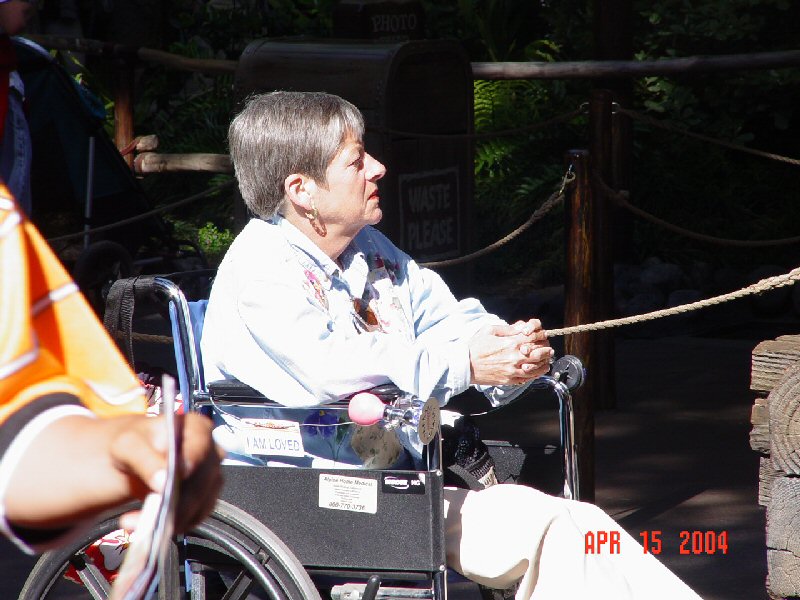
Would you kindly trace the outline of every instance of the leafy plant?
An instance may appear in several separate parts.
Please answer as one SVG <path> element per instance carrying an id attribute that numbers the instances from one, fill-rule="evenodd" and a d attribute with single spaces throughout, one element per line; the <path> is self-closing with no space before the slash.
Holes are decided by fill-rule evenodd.
<path id="1" fill-rule="evenodd" d="M 229 229 L 218 229 L 212 222 L 208 222 L 197 230 L 197 241 L 199 246 L 204 253 L 211 264 L 218 264 L 233 241 L 234 236 Z"/>
<path id="2" fill-rule="evenodd" d="M 636 122 L 632 198 L 635 203 L 668 220 L 721 237 L 762 238 L 793 235 L 792 224 L 798 222 L 800 192 L 793 167 L 743 155 Z M 797 157 L 799 72 L 796 68 L 729 72 L 690 77 L 648 77 L 634 80 L 632 108 L 648 113 L 666 122 L 716 138 Z M 424 0 L 427 36 L 456 38 L 463 43 L 472 61 L 505 60 L 555 61 L 592 59 L 594 49 L 592 4 L 576 0 Z M 634 49 L 637 60 L 795 48 L 800 4 L 784 0 L 634 0 Z M 475 144 L 475 207 L 477 227 L 473 234 L 473 247 L 492 242 L 524 220 L 557 185 L 563 172 L 563 154 L 570 148 L 587 147 L 586 118 L 543 130 L 478 140 Z M 330 35 L 333 0 L 177 0 L 171 4 L 165 29 L 168 49 L 192 57 L 237 59 L 250 40 L 267 36 Z M 215 78 L 148 69 L 139 94 L 137 131 L 159 133 L 162 152 L 225 152 L 225 131 L 232 111 L 231 78 Z M 476 81 L 474 85 L 475 129 L 479 133 L 518 128 L 573 110 L 585 101 L 595 81 L 530 81 Z M 636 253 L 711 257 L 715 260 L 762 260 L 770 251 L 749 252 L 705 246 L 639 222 L 635 223 Z M 474 264 L 482 280 L 521 274 L 531 269 L 529 237 Z M 154 195 L 163 203 L 203 188 L 216 179 L 200 173 L 146 180 Z M 558 215 L 534 228 L 536 264 L 563 255 Z M 218 201 L 180 212 L 176 217 L 200 224 L 210 222 L 221 231 L 232 228 L 231 203 Z M 771 256 L 791 260 L 794 252 L 782 247 Z M 535 278 L 557 276 L 558 269 L 542 269 Z"/>
<path id="3" fill-rule="evenodd" d="M 796 235 L 790 224 L 797 222 L 798 190 L 792 181 L 797 177 L 786 165 L 747 155 L 637 123 L 634 183 L 635 203 L 669 221 L 713 236 L 737 239 L 771 239 Z M 636 82 L 635 93 L 638 104 L 667 123 L 720 140 L 778 153 L 796 154 L 797 118 L 797 90 L 800 77 L 796 69 L 738 71 L 691 77 L 647 77 Z M 634 2 L 640 20 L 636 30 L 637 59 L 714 54 L 746 53 L 795 47 L 795 37 L 785 25 L 800 16 L 800 7 L 784 0 L 707 0 L 690 3 L 679 0 L 659 0 L 655 2 Z M 641 254 L 689 256 L 744 265 L 762 262 L 783 262 L 796 260 L 798 251 L 785 246 L 750 251 L 689 241 L 649 225 L 639 225 L 637 229 L 637 247 Z"/>

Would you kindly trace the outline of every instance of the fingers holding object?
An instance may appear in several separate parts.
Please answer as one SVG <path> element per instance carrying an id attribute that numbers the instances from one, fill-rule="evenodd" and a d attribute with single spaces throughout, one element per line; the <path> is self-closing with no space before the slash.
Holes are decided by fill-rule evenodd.
<path id="1" fill-rule="evenodd" d="M 220 462 L 225 454 L 211 439 L 211 422 L 206 418 L 194 413 L 184 415 L 182 480 L 180 486 L 179 509 L 176 530 L 185 531 L 198 523 L 212 510 L 222 485 Z"/>
<path id="2" fill-rule="evenodd" d="M 526 374 L 537 373 L 537 376 L 547 372 L 554 357 L 554 352 L 552 348 L 548 347 L 537 346 L 533 347 L 521 348 L 521 352 L 523 356 L 518 365 L 521 370 Z"/>
<path id="3" fill-rule="evenodd" d="M 541 321 L 538 319 L 533 318 L 526 321 L 517 321 L 512 326 L 517 332 L 529 337 L 533 336 L 532 342 L 538 339 L 545 339 Z"/>
<path id="4" fill-rule="evenodd" d="M 523 362 L 533 362 L 550 361 L 554 356 L 554 350 L 548 345 L 542 345 L 536 344 L 524 343 L 519 346 L 519 351 L 522 357 Z"/>

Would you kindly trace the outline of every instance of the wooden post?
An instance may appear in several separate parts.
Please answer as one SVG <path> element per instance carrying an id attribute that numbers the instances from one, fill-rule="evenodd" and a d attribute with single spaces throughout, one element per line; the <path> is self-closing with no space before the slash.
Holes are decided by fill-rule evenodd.
<path id="1" fill-rule="evenodd" d="M 593 191 L 595 228 L 592 244 L 593 263 L 595 272 L 592 303 L 594 307 L 593 313 L 596 320 L 611 319 L 614 314 L 613 239 L 612 232 L 612 207 L 610 199 L 601 191 L 596 178 L 608 183 L 612 173 L 611 94 L 606 90 L 593 90 L 590 97 L 589 112 L 589 181 Z M 615 408 L 615 359 L 613 330 L 597 332 L 595 339 L 597 353 L 593 378 L 597 381 L 597 393 L 594 405 L 597 409 Z"/>
<path id="2" fill-rule="evenodd" d="M 633 141 L 633 127 L 632 120 L 628 115 L 612 111 L 612 171 L 609 185 L 616 190 L 631 190 L 632 185 Z M 613 218 L 614 258 L 615 262 L 626 263 L 632 262 L 634 256 L 633 243 L 633 231 L 634 223 L 631 213 L 619 207 L 613 207 L 611 211 Z M 622 107 L 631 107 L 631 94 L 621 91 L 612 93 L 612 100 Z"/>
<path id="3" fill-rule="evenodd" d="M 630 61 L 633 56 L 633 42 L 632 27 L 634 11 L 631 0 L 593 0 L 594 59 L 600 61 Z M 620 113 L 612 115 L 612 153 L 610 178 L 606 181 L 612 188 L 629 190 L 631 182 L 632 138 L 632 126 L 630 117 Z M 614 258 L 616 262 L 629 262 L 633 255 L 632 235 L 633 221 L 631 214 L 625 210 L 614 207 L 611 211 L 613 219 Z M 604 77 L 595 81 L 594 87 L 608 90 L 611 94 L 611 100 L 626 108 L 630 108 L 632 100 L 632 79 L 624 77 Z"/>
<path id="4" fill-rule="evenodd" d="M 119 64 L 116 75 L 114 105 L 114 140 L 117 147 L 120 151 L 130 144 L 134 138 L 134 68 L 130 61 L 122 59 Z M 131 153 L 123 157 L 131 169 L 133 169 L 134 154 Z"/>
<path id="5" fill-rule="evenodd" d="M 595 315 L 594 292 L 597 275 L 592 254 L 596 229 L 596 220 L 594 216 L 594 201 L 590 179 L 589 156 L 586 150 L 574 150 L 567 153 L 565 162 L 572 165 L 576 176 L 574 185 L 569 188 L 566 197 L 566 242 L 565 327 L 592 322 Z M 565 336 L 565 353 L 574 355 L 582 361 L 587 371 L 587 377 L 583 386 L 574 392 L 575 437 L 578 460 L 580 500 L 594 501 L 594 405 L 599 383 L 597 376 L 597 356 L 594 332 L 586 332 Z"/>

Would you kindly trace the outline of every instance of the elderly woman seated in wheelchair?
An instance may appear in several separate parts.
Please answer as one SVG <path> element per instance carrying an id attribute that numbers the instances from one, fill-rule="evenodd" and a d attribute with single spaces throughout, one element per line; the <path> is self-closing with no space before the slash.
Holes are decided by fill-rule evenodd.
<path id="1" fill-rule="evenodd" d="M 472 299 L 457 301 L 439 275 L 418 265 L 373 227 L 381 220 L 379 181 L 387 171 L 363 146 L 364 119 L 356 107 L 341 98 L 324 93 L 276 92 L 251 97 L 229 128 L 230 151 L 243 199 L 254 217 L 237 237 L 221 264 L 210 295 L 201 342 L 206 381 L 238 380 L 285 406 L 302 407 L 335 402 L 376 385 L 390 383 L 414 398 L 434 398 L 441 406 L 471 385 L 481 389 L 494 405 L 504 404 L 524 392 L 531 382 L 549 371 L 553 353 L 538 319 L 508 325 Z M 444 542 L 447 564 L 471 580 L 492 588 L 516 587 L 517 600 L 553 598 L 697 598 L 696 594 L 651 556 L 601 510 L 589 504 L 553 497 L 521 485 L 494 485 L 480 491 L 444 488 Z M 383 447 L 379 466 L 397 468 L 402 455 L 419 461 L 421 444 L 413 435 L 399 435 L 404 452 Z M 585 534 L 591 531 L 619 532 L 620 545 L 614 554 L 586 554 Z M 314 465 L 329 466 L 338 458 L 330 455 L 311 460 Z M 401 529 L 407 523 L 382 523 L 385 529 Z M 390 530 L 382 546 L 393 546 Z M 377 530 L 361 535 L 382 536 Z"/>
<path id="2" fill-rule="evenodd" d="M 498 484 L 476 490 L 444 486 L 437 409 L 472 385 L 480 389 L 494 406 L 504 405 L 545 380 L 562 385 L 556 376 L 546 377 L 554 354 L 538 319 L 508 325 L 472 299 L 457 301 L 438 274 L 421 267 L 372 227 L 382 219 L 378 184 L 386 169 L 363 148 L 363 117 L 353 104 L 325 93 L 277 92 L 251 97 L 229 128 L 230 150 L 242 196 L 254 216 L 234 241 L 215 276 L 200 336 L 193 334 L 187 304 L 171 282 L 156 279 L 157 287 L 169 298 L 180 363 L 188 365 L 182 388 L 190 404 L 215 418 L 215 437 L 230 452 L 222 498 L 213 514 L 172 549 L 172 566 L 159 586 L 159 598 L 213 597 L 213 585 L 221 586 L 225 598 L 245 598 L 258 586 L 272 599 L 319 599 L 322 590 L 334 600 L 373 600 L 377 598 L 445 598 L 447 566 L 487 589 L 512 590 L 517 599 L 687 599 L 699 597 L 596 506 L 574 500 L 574 486 L 565 486 L 566 498 L 551 496 L 524 485 Z M 81 551 L 72 550 L 44 561 L 30 577 L 27 598 L 42 598 L 69 563 L 89 588 L 97 579 Z M 586 553 L 586 534 L 605 531 L 616 543 L 606 553 Z M 86 535 L 85 545 L 115 527 L 109 521 Z M 202 367 L 197 357 L 194 337 L 201 337 Z"/>

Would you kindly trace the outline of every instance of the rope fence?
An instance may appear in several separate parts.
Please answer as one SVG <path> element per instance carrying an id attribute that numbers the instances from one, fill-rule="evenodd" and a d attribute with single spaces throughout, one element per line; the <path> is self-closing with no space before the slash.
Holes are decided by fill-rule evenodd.
<path id="1" fill-rule="evenodd" d="M 566 173 L 563 179 L 559 190 L 555 192 L 536 209 L 526 221 L 516 229 L 502 238 L 486 247 L 463 256 L 451 259 L 437 261 L 421 262 L 421 266 L 429 268 L 436 268 L 460 265 L 487 255 L 514 240 L 547 214 L 564 199 L 566 187 L 574 181 L 575 176 L 570 167 Z"/>
<path id="2" fill-rule="evenodd" d="M 108 224 L 70 234 L 53 237 L 46 240 L 50 243 L 66 241 L 83 237 L 89 235 L 110 230 L 141 221 L 158 214 L 170 211 L 185 205 L 214 195 L 227 190 L 236 184 L 235 179 L 224 183 L 170 204 L 161 206 L 151 210 L 132 217 Z"/>
<path id="3" fill-rule="evenodd" d="M 756 283 L 736 291 L 678 306 L 633 316 L 568 327 L 557 329 L 547 330 L 546 334 L 548 338 L 556 337 L 592 331 L 597 331 L 644 322 L 697 310 L 730 301 L 791 285 L 800 280 L 800 266 L 785 274 L 763 279 Z"/>
<path id="4" fill-rule="evenodd" d="M 616 205 L 649 222 L 680 235 L 703 242 L 734 247 L 749 248 L 760 248 L 795 244 L 800 242 L 800 236 L 767 240 L 740 240 L 717 237 L 699 233 L 668 222 L 647 212 L 640 208 L 633 205 L 629 202 L 629 194 L 625 191 L 617 191 L 613 189 L 600 179 L 595 177 L 595 180 L 605 195 L 613 201 Z"/>
<path id="5" fill-rule="evenodd" d="M 760 157 L 789 164 L 796 166 L 800 166 L 800 160 L 773 153 L 757 150 L 746 146 L 697 133 L 659 120 L 635 111 L 621 107 L 615 104 L 615 108 L 616 112 L 628 116 L 632 119 L 667 131 L 700 140 L 715 145 Z"/>

